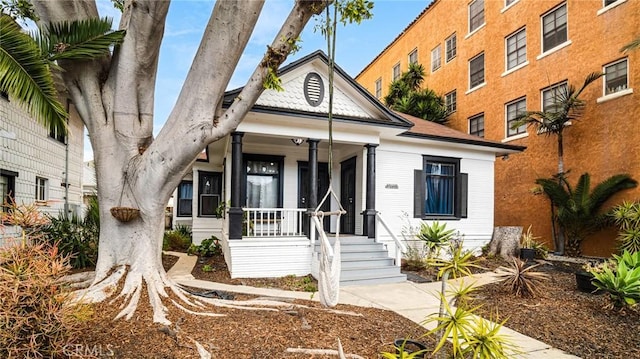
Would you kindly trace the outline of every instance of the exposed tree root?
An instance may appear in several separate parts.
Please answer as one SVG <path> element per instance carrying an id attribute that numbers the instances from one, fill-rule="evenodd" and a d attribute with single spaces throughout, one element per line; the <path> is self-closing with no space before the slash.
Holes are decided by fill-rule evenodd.
<path id="1" fill-rule="evenodd" d="M 330 355 L 337 356 L 341 359 L 353 358 L 354 359 L 365 359 L 359 355 L 353 354 L 345 354 L 340 340 L 338 337 L 338 350 L 328 349 L 323 349 L 301 348 L 287 348 L 286 353 L 299 353 L 311 355 L 315 356 L 316 355 Z"/>

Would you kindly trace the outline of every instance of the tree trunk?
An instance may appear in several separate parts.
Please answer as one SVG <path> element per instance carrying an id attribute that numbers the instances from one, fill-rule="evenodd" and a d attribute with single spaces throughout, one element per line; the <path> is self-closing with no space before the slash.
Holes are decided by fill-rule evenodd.
<path id="1" fill-rule="evenodd" d="M 501 257 L 508 261 L 511 261 L 513 257 L 518 257 L 520 246 L 520 240 L 523 231 L 523 227 L 515 226 L 505 226 L 503 227 L 495 227 L 493 233 L 491 241 L 489 243 L 489 255 L 494 256 L 499 253 Z"/>
<path id="2" fill-rule="evenodd" d="M 154 322 L 168 323 L 162 299 L 169 289 L 186 303 L 193 304 L 167 277 L 161 262 L 164 210 L 170 196 L 199 154 L 211 143 L 225 136 L 235 129 L 263 91 L 263 83 L 269 66 L 278 67 L 286 58 L 303 28 L 312 16 L 322 11 L 327 4 L 323 1 L 296 1 L 291 12 L 270 47 L 270 53 L 279 55 L 259 65 L 234 103 L 225 113 L 217 114 L 225 90 L 253 30 L 263 6 L 264 1 L 218 1 L 215 5 L 187 78 L 173 110 L 155 142 L 153 138 L 153 115 L 154 93 L 158 58 L 169 2 L 154 0 L 126 0 L 119 29 L 127 30 L 124 42 L 102 61 L 62 62 L 64 80 L 76 108 L 88 130 L 94 152 L 101 227 L 95 281 L 79 295 L 86 300 L 101 301 L 109 297 L 120 281 L 124 284 L 121 294 L 128 302 L 118 316 L 130 318 L 135 311 L 144 283 L 154 312 Z M 44 23 L 91 18 L 98 15 L 94 0 L 62 1 L 34 0 L 36 12 Z M 126 223 L 118 222 L 110 213 L 111 208 L 121 206 L 139 208 L 141 217 Z"/>

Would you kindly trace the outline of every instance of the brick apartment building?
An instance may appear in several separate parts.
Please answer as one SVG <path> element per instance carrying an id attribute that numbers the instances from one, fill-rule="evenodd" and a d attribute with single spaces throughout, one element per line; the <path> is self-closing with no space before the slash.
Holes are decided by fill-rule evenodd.
<path id="1" fill-rule="evenodd" d="M 580 87 L 588 73 L 600 71 L 606 75 L 589 86 L 581 97 L 587 104 L 584 116 L 565 131 L 565 169 L 570 169 L 569 180 L 574 184 L 581 173 L 590 172 L 593 185 L 614 174 L 628 173 L 640 181 L 640 97 L 633 88 L 640 85 L 640 50 L 623 53 L 620 49 L 640 35 L 640 0 L 472 0 L 435 0 L 428 5 L 404 31 L 361 71 L 356 80 L 379 99 L 385 95 L 391 82 L 407 69 L 410 62 L 417 62 L 425 66 L 425 86 L 444 96 L 451 112 L 449 126 L 488 139 L 528 147 L 524 153 L 496 159 L 495 192 L 495 226 L 508 225 L 532 226 L 533 233 L 551 244 L 550 204 L 545 195 L 535 195 L 535 180 L 557 173 L 557 139 L 523 127 L 512 131 L 509 121 L 521 110 L 541 110 L 553 97 L 553 90 L 568 83 Z M 583 245 L 583 252 L 588 255 L 607 255 L 615 250 L 615 230 L 608 230 L 590 237 Z M 612 205 L 624 199 L 639 199 L 640 189 L 634 189 L 618 195 L 607 204 Z"/>

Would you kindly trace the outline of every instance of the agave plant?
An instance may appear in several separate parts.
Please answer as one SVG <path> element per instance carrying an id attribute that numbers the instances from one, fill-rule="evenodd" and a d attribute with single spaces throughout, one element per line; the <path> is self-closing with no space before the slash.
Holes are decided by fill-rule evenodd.
<path id="1" fill-rule="evenodd" d="M 602 205 L 611 197 L 622 190 L 637 187 L 637 181 L 633 179 L 627 174 L 620 174 L 612 176 L 599 183 L 591 190 L 589 173 L 583 173 L 574 188 L 570 185 L 564 176 L 560 176 L 560 181 L 554 178 L 550 179 L 539 179 L 535 182 L 540 185 L 543 191 L 550 199 L 553 204 L 557 209 L 556 219 L 562 229 L 566 233 L 567 255 L 579 256 L 581 252 L 581 244 L 587 236 L 600 229 L 607 224 L 607 215 L 599 212 Z"/>
<path id="2" fill-rule="evenodd" d="M 613 307 L 618 308 L 635 306 L 640 300 L 640 252 L 637 252 L 632 255 L 626 250 L 622 256 L 614 256 L 617 262 L 615 270 L 605 266 L 601 271 L 595 271 L 591 272 L 594 276 L 593 284 L 598 288 L 609 293 L 611 301 Z"/>
<path id="3" fill-rule="evenodd" d="M 452 229 L 448 230 L 445 223 L 440 224 L 438 221 L 435 221 L 430 225 L 423 222 L 421 225 L 420 230 L 416 235 L 423 243 L 427 251 L 429 257 L 437 257 L 440 251 L 446 246 L 447 246 L 453 237 L 455 230 Z"/>
<path id="4" fill-rule="evenodd" d="M 528 265 L 523 261 L 517 258 L 514 258 L 511 267 L 502 267 L 498 268 L 498 277 L 500 281 L 503 281 L 503 285 L 509 288 L 514 295 L 518 297 L 523 297 L 527 296 L 531 297 L 535 297 L 539 292 L 538 286 L 540 282 L 549 279 L 549 275 L 545 273 L 532 271 L 541 264 Z"/>

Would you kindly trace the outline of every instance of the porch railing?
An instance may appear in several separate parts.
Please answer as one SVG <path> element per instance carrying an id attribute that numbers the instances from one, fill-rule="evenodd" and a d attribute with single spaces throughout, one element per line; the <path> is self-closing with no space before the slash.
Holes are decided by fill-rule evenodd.
<path id="1" fill-rule="evenodd" d="M 303 208 L 243 208 L 244 213 L 243 230 L 243 236 L 252 237 L 285 237 L 304 236 L 303 227 L 304 215 L 307 209 Z"/>
<path id="2" fill-rule="evenodd" d="M 396 256 L 395 261 L 396 266 L 401 266 L 402 254 L 407 251 L 405 244 L 401 242 L 393 232 L 389 228 L 389 227 L 380 214 L 381 213 L 376 213 L 376 221 L 382 226 L 378 226 L 378 228 L 384 228 L 394 241 L 395 247 L 395 252 Z M 376 242 L 378 237 L 376 235 Z"/>

